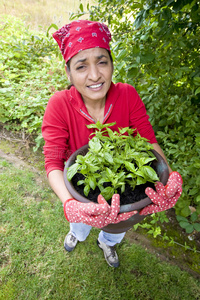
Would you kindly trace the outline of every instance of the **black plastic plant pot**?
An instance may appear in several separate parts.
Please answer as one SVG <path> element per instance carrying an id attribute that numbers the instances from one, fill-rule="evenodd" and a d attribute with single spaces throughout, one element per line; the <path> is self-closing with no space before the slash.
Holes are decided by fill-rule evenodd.
<path id="1" fill-rule="evenodd" d="M 152 203 L 149 197 L 145 197 L 137 202 L 130 204 L 120 205 L 120 213 L 133 211 L 137 209 L 138 213 L 127 220 L 116 224 L 110 224 L 102 228 L 105 232 L 116 233 L 114 234 L 125 232 L 130 229 L 134 225 L 142 221 L 146 216 L 139 215 L 139 211 L 143 208 Z M 88 144 L 80 148 L 71 155 L 65 165 L 64 172 L 64 178 L 65 184 L 68 190 L 73 197 L 77 200 L 83 203 L 89 203 L 93 201 L 91 201 L 77 192 L 73 185 L 71 181 L 68 181 L 67 176 L 67 170 L 71 165 L 75 163 L 77 155 L 85 155 L 88 151 Z M 152 162 L 152 166 L 155 170 L 161 182 L 166 185 L 169 175 L 168 167 L 165 161 L 159 153 L 154 150 L 151 150 L 157 159 Z"/>

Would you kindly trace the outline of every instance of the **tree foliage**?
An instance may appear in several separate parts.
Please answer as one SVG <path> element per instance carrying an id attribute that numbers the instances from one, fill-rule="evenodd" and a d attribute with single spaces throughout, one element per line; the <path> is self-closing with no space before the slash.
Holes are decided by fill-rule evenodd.
<path id="1" fill-rule="evenodd" d="M 169 0 L 159 1 L 151 0 L 131 1 L 99 0 L 98 6 L 90 8 L 90 19 L 99 20 L 108 24 L 113 36 L 112 50 L 115 62 L 115 75 L 114 80 L 128 83 L 135 86 L 145 104 L 158 139 L 173 169 L 179 171 L 183 177 L 184 183 L 183 193 L 175 208 L 178 215 L 188 217 L 191 213 L 189 206 L 194 206 L 199 214 L 200 210 L 200 138 L 200 62 L 199 48 L 200 44 L 200 8 L 199 1 L 185 0 Z"/>

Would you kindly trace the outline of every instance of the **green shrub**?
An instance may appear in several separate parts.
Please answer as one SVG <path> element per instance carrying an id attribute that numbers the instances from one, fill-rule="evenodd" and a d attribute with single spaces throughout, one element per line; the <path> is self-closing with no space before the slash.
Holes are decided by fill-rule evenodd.
<path id="1" fill-rule="evenodd" d="M 0 78 L 1 98 L 0 121 L 6 124 L 8 129 L 17 130 L 23 129 L 25 132 L 35 134 L 37 146 L 42 143 L 41 130 L 42 120 L 47 102 L 52 94 L 57 90 L 66 88 L 66 79 L 63 64 L 58 58 L 58 48 L 50 36 L 40 32 L 35 32 L 26 27 L 24 23 L 18 19 L 10 16 L 2 16 L 1 25 L 2 29 L 1 34 L 2 42 L 0 46 Z"/>
<path id="2" fill-rule="evenodd" d="M 183 1 L 167 1 L 143 0 L 138 2 L 132 1 L 99 0 L 99 5 L 90 9 L 90 19 L 107 22 L 113 37 L 112 50 L 115 63 L 115 72 L 114 80 L 128 83 L 135 86 L 145 104 L 159 143 L 163 149 L 173 170 L 179 171 L 183 178 L 183 194 L 175 206 L 176 214 L 188 218 L 191 225 L 190 215 L 191 211 L 189 207 L 193 206 L 200 215 L 200 177 L 199 173 L 200 165 L 200 135 L 199 131 L 200 125 L 200 62 L 199 57 L 200 15 L 200 7 L 198 1 L 187 0 Z"/>

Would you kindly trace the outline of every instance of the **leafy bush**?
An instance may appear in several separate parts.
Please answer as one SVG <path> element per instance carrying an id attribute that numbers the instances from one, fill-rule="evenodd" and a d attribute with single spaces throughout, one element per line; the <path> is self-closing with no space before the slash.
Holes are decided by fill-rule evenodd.
<path id="1" fill-rule="evenodd" d="M 168 0 L 161 1 L 151 0 L 131 1 L 99 0 L 98 5 L 90 8 L 90 19 L 107 22 L 113 37 L 112 50 L 115 63 L 115 72 L 114 80 L 129 83 L 135 86 L 146 106 L 159 143 L 163 149 L 173 169 L 180 172 L 184 182 L 182 195 L 175 207 L 176 214 L 189 219 L 190 224 L 191 205 L 196 209 L 197 214 L 200 214 L 200 177 L 199 173 L 200 165 L 200 135 L 199 131 L 200 125 L 200 62 L 199 57 L 200 15 L 200 6 L 198 1 L 186 0 L 182 1 Z"/>
<path id="2" fill-rule="evenodd" d="M 200 231 L 200 224 L 196 222 L 198 219 L 198 215 L 195 211 L 194 214 L 193 212 L 189 219 L 181 216 L 177 216 L 177 220 L 178 220 L 181 227 L 185 229 L 187 233 L 191 233 L 195 230 Z"/>
<path id="3" fill-rule="evenodd" d="M 1 22 L 1 38 L 2 42 L 0 46 L 0 78 L 1 98 L 0 121 L 6 124 L 8 129 L 19 130 L 23 128 L 25 132 L 35 134 L 38 147 L 42 143 L 41 130 L 41 125 L 46 105 L 51 95 L 57 90 L 66 88 L 66 77 L 64 71 L 64 67 L 57 57 L 58 53 L 57 47 L 54 43 L 52 38 L 43 33 L 35 32 L 26 27 L 24 23 L 18 19 L 10 16 L 3 16 Z"/>

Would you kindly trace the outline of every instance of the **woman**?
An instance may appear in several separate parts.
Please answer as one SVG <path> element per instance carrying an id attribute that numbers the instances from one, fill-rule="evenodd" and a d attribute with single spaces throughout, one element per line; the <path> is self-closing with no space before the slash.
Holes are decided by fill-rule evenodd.
<path id="1" fill-rule="evenodd" d="M 111 35 L 106 25 L 101 23 L 84 20 L 78 20 L 64 26 L 52 35 L 57 42 L 66 63 L 65 69 L 72 86 L 69 90 L 56 92 L 49 101 L 45 113 L 42 127 L 42 131 L 45 142 L 44 150 L 45 160 L 45 166 L 49 182 L 52 188 L 64 205 L 65 218 L 70 222 L 70 231 L 65 238 L 64 245 L 65 249 L 70 252 L 74 249 L 78 241 L 84 241 L 93 227 L 101 228 L 111 223 L 117 223 L 128 218 L 138 212 L 134 211 L 129 213 L 119 214 L 119 195 L 113 195 L 111 207 L 109 206 L 102 196 L 98 196 L 98 204 L 83 204 L 72 198 L 65 185 L 63 175 L 64 163 L 75 150 L 88 143 L 89 136 L 94 131 L 85 126 L 94 122 L 108 123 L 117 122 L 111 129 L 116 130 L 120 127 L 127 127 L 136 128 L 140 135 L 148 139 L 158 153 L 166 160 L 161 148 L 158 144 L 143 103 L 136 91 L 132 86 L 120 83 L 112 84 L 113 65 L 109 43 L 111 39 Z M 156 188 L 156 192 L 148 187 L 146 193 L 154 203 L 139 212 L 144 215 L 164 210 L 174 206 L 181 193 L 182 178 L 178 172 L 171 172 L 167 188 L 159 183 Z M 119 267 L 119 260 L 114 245 L 121 242 L 126 233 L 112 234 L 101 231 L 97 241 L 98 246 L 103 250 L 105 258 L 108 264 L 113 267 Z"/>

